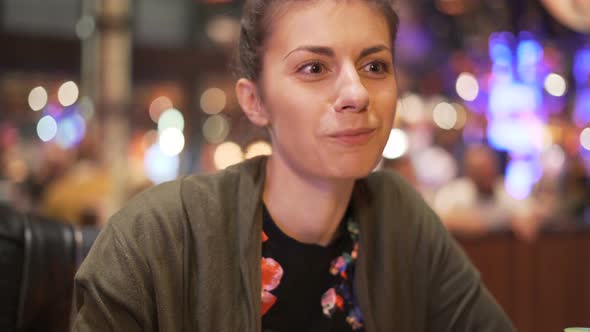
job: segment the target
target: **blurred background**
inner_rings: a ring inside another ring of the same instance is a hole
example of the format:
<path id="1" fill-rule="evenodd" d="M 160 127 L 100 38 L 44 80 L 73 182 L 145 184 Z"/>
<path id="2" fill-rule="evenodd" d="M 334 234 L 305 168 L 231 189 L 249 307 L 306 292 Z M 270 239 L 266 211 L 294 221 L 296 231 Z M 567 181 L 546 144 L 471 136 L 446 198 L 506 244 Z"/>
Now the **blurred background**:
<path id="1" fill-rule="evenodd" d="M 590 0 L 398 0 L 401 24 L 395 53 L 400 94 L 395 125 L 379 168 L 396 169 L 423 194 L 480 269 L 484 280 L 521 331 L 554 331 L 573 325 L 590 325 Z M 0 9 L 0 200 L 23 214 L 35 214 L 70 225 L 100 228 L 131 196 L 152 185 L 191 173 L 211 172 L 258 155 L 272 153 L 266 132 L 249 124 L 240 111 L 233 92 L 232 60 L 239 29 L 241 1 L 205 0 L 1 0 Z"/>

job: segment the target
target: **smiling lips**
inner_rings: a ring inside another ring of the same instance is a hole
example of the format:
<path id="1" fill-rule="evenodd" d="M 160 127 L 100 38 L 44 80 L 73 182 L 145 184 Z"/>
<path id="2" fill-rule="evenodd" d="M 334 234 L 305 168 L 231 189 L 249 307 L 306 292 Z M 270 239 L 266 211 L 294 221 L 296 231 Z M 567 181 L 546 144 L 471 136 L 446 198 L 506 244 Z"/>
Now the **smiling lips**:
<path id="1" fill-rule="evenodd" d="M 367 143 L 372 137 L 377 130 L 374 128 L 359 128 L 357 129 L 349 129 L 336 132 L 329 135 L 329 137 L 337 141 L 338 143 L 346 145 L 361 145 Z"/>

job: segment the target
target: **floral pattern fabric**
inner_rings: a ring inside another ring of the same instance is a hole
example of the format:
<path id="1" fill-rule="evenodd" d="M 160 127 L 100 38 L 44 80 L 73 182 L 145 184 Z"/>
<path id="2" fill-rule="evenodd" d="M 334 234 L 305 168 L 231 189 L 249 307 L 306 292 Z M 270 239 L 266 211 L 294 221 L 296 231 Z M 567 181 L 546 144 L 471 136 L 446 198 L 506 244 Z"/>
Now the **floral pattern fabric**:
<path id="1" fill-rule="evenodd" d="M 353 284 L 355 268 L 355 264 L 358 254 L 358 247 L 359 229 L 357 224 L 349 217 L 346 229 L 353 244 L 351 252 L 345 252 L 333 260 L 327 272 L 336 277 L 336 284 L 325 291 L 321 299 L 321 306 L 323 313 L 326 317 L 332 317 L 337 310 L 346 313 L 346 321 L 352 330 L 361 330 L 363 327 L 362 315 L 355 296 Z M 276 302 L 277 298 L 271 292 L 279 285 L 283 275 L 283 270 L 280 264 L 272 258 L 268 258 L 262 257 L 261 265 L 262 291 L 261 297 L 262 303 L 261 314 L 265 315 L 268 311 Z M 262 241 L 266 242 L 268 237 L 263 230 L 262 235 Z"/>

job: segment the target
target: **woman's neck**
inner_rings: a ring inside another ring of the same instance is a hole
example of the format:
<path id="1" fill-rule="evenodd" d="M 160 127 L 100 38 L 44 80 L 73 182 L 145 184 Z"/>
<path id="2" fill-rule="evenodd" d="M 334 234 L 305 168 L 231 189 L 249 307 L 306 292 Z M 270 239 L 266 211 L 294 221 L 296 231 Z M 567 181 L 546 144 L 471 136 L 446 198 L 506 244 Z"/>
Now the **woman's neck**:
<path id="1" fill-rule="evenodd" d="M 348 206 L 355 180 L 321 179 L 303 176 L 278 157 L 271 156 L 266 165 L 266 176 L 263 195 L 263 200 L 276 225 L 287 235 L 302 243 L 308 243 L 326 246 L 331 242 Z"/>

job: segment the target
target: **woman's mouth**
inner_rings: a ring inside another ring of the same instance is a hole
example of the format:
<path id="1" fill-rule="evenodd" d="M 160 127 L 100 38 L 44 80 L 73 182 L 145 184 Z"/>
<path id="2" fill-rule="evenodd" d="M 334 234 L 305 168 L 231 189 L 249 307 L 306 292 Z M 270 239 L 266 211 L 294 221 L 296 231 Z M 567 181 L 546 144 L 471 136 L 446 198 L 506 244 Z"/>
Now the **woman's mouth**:
<path id="1" fill-rule="evenodd" d="M 346 145 L 361 145 L 365 144 L 372 138 L 376 131 L 376 128 L 352 128 L 335 132 L 327 135 L 332 139 L 341 144 Z"/>

